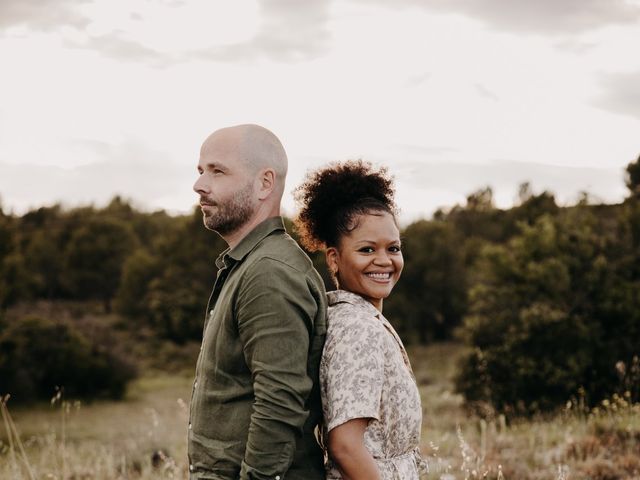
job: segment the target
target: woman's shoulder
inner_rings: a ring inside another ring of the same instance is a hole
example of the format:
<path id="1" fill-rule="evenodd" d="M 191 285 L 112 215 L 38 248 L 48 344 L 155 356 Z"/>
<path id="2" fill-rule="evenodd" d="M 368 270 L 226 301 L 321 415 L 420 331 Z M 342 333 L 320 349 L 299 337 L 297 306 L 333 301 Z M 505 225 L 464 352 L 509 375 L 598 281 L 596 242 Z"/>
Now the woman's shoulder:
<path id="1" fill-rule="evenodd" d="M 384 332 L 384 326 L 380 318 L 380 314 L 377 309 L 362 297 L 354 293 L 341 290 L 333 291 L 327 293 L 328 299 L 328 305 L 327 318 L 328 330 L 327 334 L 334 337 L 349 334 L 360 336 L 367 336 L 373 334 L 379 334 Z"/>
<path id="2" fill-rule="evenodd" d="M 368 320 L 376 323 L 380 323 L 380 314 L 374 306 L 358 294 L 343 290 L 327 291 L 328 309 L 328 317 L 330 322 L 331 319 L 344 321 L 355 320 Z"/>

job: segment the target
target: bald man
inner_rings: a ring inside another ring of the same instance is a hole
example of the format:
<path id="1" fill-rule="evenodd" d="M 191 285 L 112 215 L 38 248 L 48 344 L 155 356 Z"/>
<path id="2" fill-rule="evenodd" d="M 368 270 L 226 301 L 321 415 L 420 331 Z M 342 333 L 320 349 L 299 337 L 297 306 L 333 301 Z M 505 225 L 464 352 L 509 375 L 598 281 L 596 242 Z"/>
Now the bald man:
<path id="1" fill-rule="evenodd" d="M 287 156 L 278 138 L 268 130 L 256 125 L 240 125 L 219 130 L 210 135 L 201 147 L 197 180 L 193 186 L 199 197 L 205 227 L 218 233 L 229 246 L 216 260 L 217 276 L 207 309 L 201 351 L 198 359 L 191 401 L 188 444 L 190 479 L 236 479 L 307 480 L 324 479 L 323 454 L 315 439 L 314 430 L 321 417 L 318 377 L 319 364 L 326 330 L 326 303 L 323 283 L 308 257 L 285 231 L 279 211 L 287 169 Z"/>

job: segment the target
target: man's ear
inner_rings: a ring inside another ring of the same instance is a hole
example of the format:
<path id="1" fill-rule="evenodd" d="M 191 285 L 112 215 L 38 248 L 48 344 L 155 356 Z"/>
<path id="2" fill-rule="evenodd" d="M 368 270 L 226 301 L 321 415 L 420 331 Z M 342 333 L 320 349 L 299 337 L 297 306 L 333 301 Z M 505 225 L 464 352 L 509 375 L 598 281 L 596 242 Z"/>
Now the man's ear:
<path id="1" fill-rule="evenodd" d="M 258 198 L 262 200 L 266 199 L 271 193 L 274 190 L 276 182 L 276 174 L 274 170 L 270 168 L 261 171 L 257 179 L 258 183 Z"/>

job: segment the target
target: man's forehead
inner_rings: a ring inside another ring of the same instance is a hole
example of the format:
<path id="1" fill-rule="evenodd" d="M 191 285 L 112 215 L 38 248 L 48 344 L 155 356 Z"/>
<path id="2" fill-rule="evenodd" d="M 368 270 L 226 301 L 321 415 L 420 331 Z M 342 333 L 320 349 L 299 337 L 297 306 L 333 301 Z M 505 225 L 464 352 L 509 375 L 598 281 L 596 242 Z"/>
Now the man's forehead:
<path id="1" fill-rule="evenodd" d="M 230 164 L 237 163 L 243 157 L 241 142 L 227 137 L 210 137 L 202 144 L 200 151 L 200 163 L 212 163 L 210 162 Z"/>
<path id="2" fill-rule="evenodd" d="M 240 137 L 232 132 L 224 130 L 215 132 L 208 137 L 203 143 L 201 147 L 201 156 L 211 153 L 218 154 L 225 154 L 236 153 L 241 147 L 242 142 Z"/>

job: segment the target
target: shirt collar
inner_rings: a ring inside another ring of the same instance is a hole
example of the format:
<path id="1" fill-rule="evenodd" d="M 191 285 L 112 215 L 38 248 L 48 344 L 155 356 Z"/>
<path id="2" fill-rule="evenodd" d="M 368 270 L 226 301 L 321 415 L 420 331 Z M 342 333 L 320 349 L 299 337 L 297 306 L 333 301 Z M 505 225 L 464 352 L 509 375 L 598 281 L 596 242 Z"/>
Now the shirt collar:
<path id="1" fill-rule="evenodd" d="M 275 231 L 285 231 L 284 223 L 282 217 L 278 216 L 268 218 L 260 223 L 241 240 L 233 249 L 228 248 L 221 253 L 216 260 L 216 266 L 219 268 L 228 267 L 234 263 L 240 261 L 258 245 L 262 240 Z"/>
<path id="2" fill-rule="evenodd" d="M 369 302 L 361 296 L 352 292 L 344 290 L 336 290 L 334 291 L 327 292 L 327 297 L 329 306 L 332 306 L 338 303 L 348 303 L 355 306 L 360 306 L 365 308 L 373 315 L 374 315 L 379 319 L 383 318 L 380 312 Z"/>

